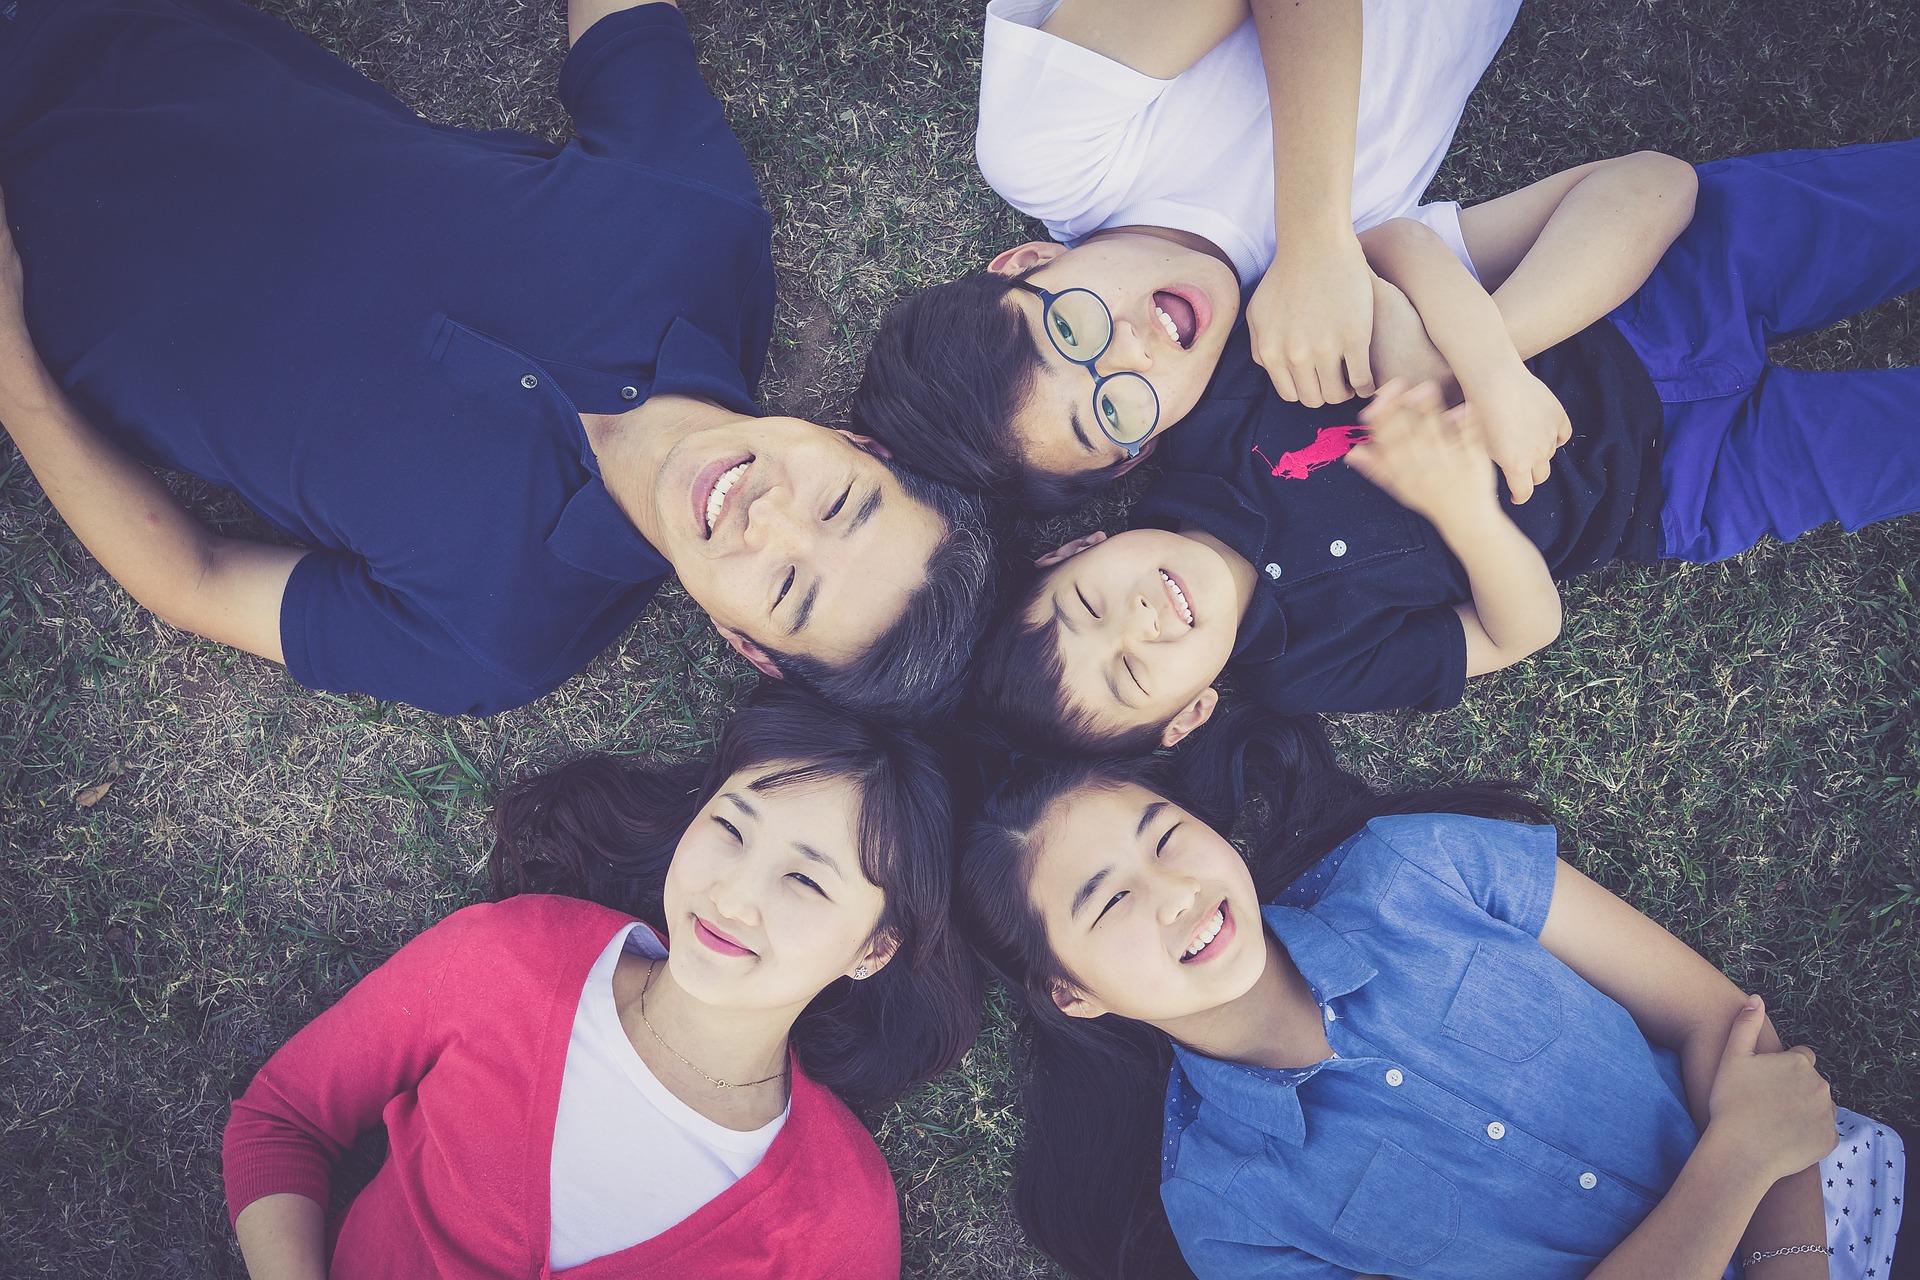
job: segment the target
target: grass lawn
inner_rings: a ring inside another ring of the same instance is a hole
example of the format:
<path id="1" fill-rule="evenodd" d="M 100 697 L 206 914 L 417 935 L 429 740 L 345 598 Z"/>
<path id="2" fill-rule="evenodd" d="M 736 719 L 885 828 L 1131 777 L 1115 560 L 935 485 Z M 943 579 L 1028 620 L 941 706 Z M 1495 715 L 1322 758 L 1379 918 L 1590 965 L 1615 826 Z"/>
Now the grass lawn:
<path id="1" fill-rule="evenodd" d="M 10 446 L 0 449 L 0 1270 L 11 1276 L 211 1277 L 242 1274 L 224 1216 L 217 1149 L 231 1091 L 284 1039 L 413 934 L 481 893 L 482 815 L 500 779 L 587 748 L 697 753 L 751 675 L 675 588 L 587 672 L 531 708 L 481 721 L 302 691 L 275 666 L 175 632 L 130 603 L 69 535 Z M 1477 686 L 1453 713 L 1344 717 L 1334 728 L 1351 761 L 1384 786 L 1499 774 L 1525 780 L 1558 811 L 1569 856 L 1769 999 L 1784 1035 L 1815 1045 L 1842 1101 L 1866 1111 L 1920 1114 L 1920 778 L 1915 760 L 1920 654 L 1920 517 L 1845 536 L 1832 529 L 1711 567 L 1613 568 L 1569 589 L 1566 635 L 1542 656 Z M 1028 229 L 987 190 L 970 163 L 981 1 L 688 2 L 709 78 L 755 162 L 775 221 L 783 304 L 764 396 L 769 409 L 837 421 L 879 310 L 903 292 L 972 267 Z M 1574 163 L 1647 146 L 1690 158 L 1904 138 L 1920 132 L 1920 9 L 1903 0 L 1532 0 L 1468 111 L 1439 191 L 1479 199 Z M 502 0 L 269 0 L 266 4 L 436 120 L 565 136 L 552 94 L 565 40 L 560 6 Z M 1011 1029 L 1000 1005 L 963 1068 L 873 1119 L 903 1192 L 909 1275 L 1010 1277 L 1052 1274 L 1014 1229 L 1003 1200 L 1018 1126 L 1008 1065 Z M 1815 368 L 1920 364 L 1920 310 L 1909 297 L 1794 345 L 1784 358 Z M 183 481 L 193 508 L 224 529 L 256 527 L 232 498 Z M 1116 517 L 1112 502 L 1048 532 Z"/>

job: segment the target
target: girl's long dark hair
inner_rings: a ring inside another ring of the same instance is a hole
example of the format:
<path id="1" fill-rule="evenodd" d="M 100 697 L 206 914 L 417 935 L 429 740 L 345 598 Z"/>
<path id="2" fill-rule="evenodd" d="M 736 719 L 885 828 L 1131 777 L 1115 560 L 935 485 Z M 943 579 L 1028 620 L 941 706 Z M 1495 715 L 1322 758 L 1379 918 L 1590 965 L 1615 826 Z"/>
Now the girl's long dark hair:
<path id="1" fill-rule="evenodd" d="M 1019 757 L 1004 779 L 988 782 L 964 844 L 955 906 L 964 932 L 1023 1007 L 1027 1032 L 1025 1130 L 1015 1184 L 1015 1210 L 1030 1240 L 1073 1275 L 1127 1280 L 1190 1276 L 1160 1202 L 1163 1101 L 1173 1054 L 1164 1032 L 1111 1014 L 1093 1020 L 1069 1018 L 1052 1001 L 1056 982 L 1070 978 L 1047 943 L 1044 926 L 1028 895 L 1036 831 L 1057 799 L 1083 788 L 1138 784 L 1173 801 L 1219 831 L 1240 836 L 1261 901 L 1268 901 L 1370 819 L 1394 813 L 1451 812 L 1530 821 L 1546 821 L 1546 812 L 1504 783 L 1378 796 L 1338 765 L 1317 718 L 1282 719 L 1243 703 L 1224 712 L 1175 757 L 1047 762 Z"/>
<path id="2" fill-rule="evenodd" d="M 860 789 L 858 840 L 862 871 L 886 896 L 878 929 L 898 943 L 892 961 L 866 981 L 836 980 L 811 1002 L 792 1028 L 791 1042 L 807 1074 L 855 1105 L 879 1105 L 955 1063 L 978 1033 L 981 994 L 977 970 L 960 937 L 949 927 L 953 837 L 952 797 L 933 749 L 909 734 L 835 708 L 777 682 L 767 682 L 729 719 L 710 760 L 676 765 L 594 754 L 514 782 L 497 799 L 491 821 L 496 842 L 490 857 L 493 893 L 554 892 L 585 898 L 665 928 L 660 891 L 680 837 L 726 780 L 739 772 L 781 766 L 754 784 L 759 792 L 817 779 L 845 779 Z"/>

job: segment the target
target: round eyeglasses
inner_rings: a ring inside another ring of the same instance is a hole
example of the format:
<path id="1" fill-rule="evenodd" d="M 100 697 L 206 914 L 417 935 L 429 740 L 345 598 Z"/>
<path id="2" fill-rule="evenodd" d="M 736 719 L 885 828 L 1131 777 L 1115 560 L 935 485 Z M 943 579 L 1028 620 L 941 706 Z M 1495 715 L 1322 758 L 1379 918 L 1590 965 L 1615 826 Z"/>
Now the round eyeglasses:
<path id="1" fill-rule="evenodd" d="M 1082 287 L 1054 293 L 1025 281 L 1015 281 L 1018 286 L 1042 298 L 1044 327 L 1052 344 L 1062 358 L 1085 369 L 1094 380 L 1092 400 L 1095 421 L 1108 439 L 1125 450 L 1128 459 L 1137 456 L 1157 425 L 1159 414 L 1158 397 L 1150 382 L 1141 374 L 1129 371 L 1100 375 L 1094 366 L 1111 344 L 1115 328 L 1111 311 L 1098 295 Z"/>

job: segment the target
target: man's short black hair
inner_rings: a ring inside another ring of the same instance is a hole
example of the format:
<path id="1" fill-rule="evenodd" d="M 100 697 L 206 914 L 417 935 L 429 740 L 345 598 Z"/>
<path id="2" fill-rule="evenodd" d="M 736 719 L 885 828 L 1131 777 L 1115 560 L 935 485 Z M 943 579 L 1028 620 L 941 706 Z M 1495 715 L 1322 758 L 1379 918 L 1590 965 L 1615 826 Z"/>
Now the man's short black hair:
<path id="1" fill-rule="evenodd" d="M 1008 302 L 1008 293 L 1023 277 L 981 272 L 913 294 L 890 309 L 881 323 L 850 409 L 853 429 L 879 440 L 907 465 L 961 489 L 1020 504 L 1023 514 L 1046 515 L 1074 509 L 1093 491 L 1115 478 L 1124 462 L 1090 472 L 1060 477 L 1031 467 L 1023 458 L 1012 420 L 1031 392 L 1044 359 L 1022 312 Z"/>
<path id="2" fill-rule="evenodd" d="M 994 544 L 985 509 L 977 499 L 882 457 L 908 499 L 930 509 L 947 527 L 929 559 L 923 584 L 910 596 L 900 618 L 855 660 L 839 668 L 810 656 L 766 650 L 784 676 L 843 707 L 898 723 L 919 722 L 953 708 L 964 690 L 966 669 L 991 613 L 997 578 Z"/>
<path id="3" fill-rule="evenodd" d="M 1087 712 L 1068 703 L 1058 629 L 1051 617 L 1035 621 L 1027 617 L 1041 592 L 1047 574 L 1035 571 L 1029 580 L 1011 592 L 1012 602 L 998 617 L 978 648 L 971 698 L 973 712 L 1017 748 L 1040 755 L 1117 757 L 1145 755 L 1159 747 L 1164 726 L 1148 724 L 1116 732 L 1099 728 Z"/>

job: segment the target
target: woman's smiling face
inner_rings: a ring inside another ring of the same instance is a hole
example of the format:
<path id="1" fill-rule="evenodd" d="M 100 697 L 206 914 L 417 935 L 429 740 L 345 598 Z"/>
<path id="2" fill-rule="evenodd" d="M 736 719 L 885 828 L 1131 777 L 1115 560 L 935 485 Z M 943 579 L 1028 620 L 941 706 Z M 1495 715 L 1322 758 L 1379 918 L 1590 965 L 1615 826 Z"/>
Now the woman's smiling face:
<path id="1" fill-rule="evenodd" d="M 723 1008 L 763 1010 L 802 1007 L 833 981 L 864 963 L 874 970 L 885 960 L 871 956 L 885 896 L 863 873 L 858 846 L 859 788 L 843 778 L 790 783 L 755 789 L 787 766 L 775 764 L 732 775 L 701 811 L 678 844 L 663 886 L 673 978 L 684 990 L 705 1003 Z"/>
<path id="2" fill-rule="evenodd" d="M 1028 892 L 1054 953 L 1074 985 L 1056 993 L 1056 1002 L 1071 1016 L 1095 1016 L 1109 1012 L 1159 1025 L 1206 1013 L 1248 993 L 1268 961 L 1264 930 L 1250 873 L 1234 847 L 1204 823 L 1139 785 L 1089 784 L 1056 799 L 1035 831 Z"/>

